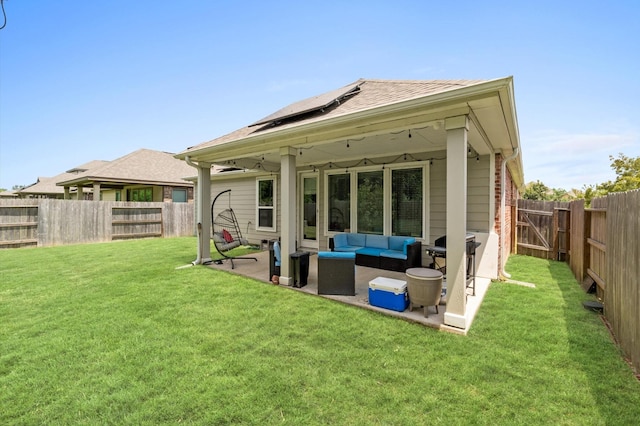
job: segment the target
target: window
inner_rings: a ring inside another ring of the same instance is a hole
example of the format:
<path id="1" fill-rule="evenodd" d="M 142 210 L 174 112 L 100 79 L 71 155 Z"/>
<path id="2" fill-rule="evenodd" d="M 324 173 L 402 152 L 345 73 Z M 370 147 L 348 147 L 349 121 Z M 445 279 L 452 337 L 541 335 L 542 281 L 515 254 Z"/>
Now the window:
<path id="1" fill-rule="evenodd" d="M 257 182 L 257 229 L 259 230 L 276 231 L 275 221 L 276 216 L 275 212 L 276 192 L 275 178 L 269 178 L 267 179 L 258 179 Z"/>
<path id="2" fill-rule="evenodd" d="M 343 173 L 327 174 L 325 182 L 326 188 L 326 233 L 342 232 L 354 232 L 370 234 L 407 236 L 422 238 L 429 234 L 429 211 L 426 207 L 429 198 L 428 165 L 422 161 L 409 164 L 388 165 L 381 170 L 377 167 L 364 167 L 347 171 Z"/>
<path id="3" fill-rule="evenodd" d="M 115 201 L 121 201 L 121 191 L 115 191 Z"/>
<path id="4" fill-rule="evenodd" d="M 351 195 L 351 178 L 350 174 L 335 174 L 328 176 L 328 221 L 328 230 L 334 232 L 342 232 L 350 229 Z"/>
<path id="5" fill-rule="evenodd" d="M 384 201 L 383 170 L 363 172 L 358 173 L 357 188 L 357 232 L 361 233 L 380 234 L 384 234 Z"/>
<path id="6" fill-rule="evenodd" d="M 153 192 L 152 188 L 141 188 L 135 189 L 130 190 L 130 201 L 149 202 L 153 201 Z"/>
<path id="7" fill-rule="evenodd" d="M 422 237 L 423 233 L 423 168 L 414 168 L 412 169 L 397 169 L 391 171 L 391 194 L 392 206 L 391 215 L 392 235 L 397 235 L 417 237 Z"/>
<path id="8" fill-rule="evenodd" d="M 183 203 L 187 202 L 187 190 L 185 189 L 175 189 L 175 187 L 172 191 L 172 201 L 175 203 Z"/>

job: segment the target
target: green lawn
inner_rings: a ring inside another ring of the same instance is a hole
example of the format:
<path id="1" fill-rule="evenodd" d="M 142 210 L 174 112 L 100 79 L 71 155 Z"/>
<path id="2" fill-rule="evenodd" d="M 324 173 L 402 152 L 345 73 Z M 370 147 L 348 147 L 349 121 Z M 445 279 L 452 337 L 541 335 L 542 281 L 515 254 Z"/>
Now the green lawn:
<path id="1" fill-rule="evenodd" d="M 0 250 L 0 424 L 408 424 L 636 424 L 640 416 L 640 384 L 615 347 L 598 315 L 581 308 L 584 295 L 565 264 L 518 256 L 511 257 L 507 268 L 515 279 L 536 283 L 536 289 L 493 282 L 468 337 L 450 334 L 339 303 L 200 266 L 176 270 L 195 258 L 196 242 L 192 237 L 48 248 Z"/>

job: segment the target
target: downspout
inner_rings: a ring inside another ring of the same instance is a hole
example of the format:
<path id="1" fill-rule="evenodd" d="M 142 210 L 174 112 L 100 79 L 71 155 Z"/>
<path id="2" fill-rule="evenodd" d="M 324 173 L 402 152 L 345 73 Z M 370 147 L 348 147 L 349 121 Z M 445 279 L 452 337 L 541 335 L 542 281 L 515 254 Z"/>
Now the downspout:
<path id="1" fill-rule="evenodd" d="M 203 250 L 204 238 L 202 238 L 202 223 L 198 221 L 197 226 L 197 235 L 198 241 L 197 254 L 197 258 L 191 263 L 194 265 L 198 265 L 202 263 L 202 256 Z M 188 165 L 193 167 L 197 170 L 199 169 L 199 165 L 195 163 L 191 160 L 189 156 L 185 156 L 185 161 Z M 196 219 L 201 219 L 200 217 Z"/>
<path id="2" fill-rule="evenodd" d="M 506 167 L 508 162 L 516 158 L 519 153 L 519 147 L 516 147 L 513 152 L 512 155 L 503 160 L 501 166 L 501 215 L 500 222 L 501 226 L 500 233 L 500 251 L 501 257 L 500 274 L 506 278 L 510 278 L 512 276 L 506 272 L 504 268 L 506 263 L 504 257 L 505 235 L 506 205 L 505 194 L 506 196 L 506 189 L 505 185 L 506 179 Z"/>

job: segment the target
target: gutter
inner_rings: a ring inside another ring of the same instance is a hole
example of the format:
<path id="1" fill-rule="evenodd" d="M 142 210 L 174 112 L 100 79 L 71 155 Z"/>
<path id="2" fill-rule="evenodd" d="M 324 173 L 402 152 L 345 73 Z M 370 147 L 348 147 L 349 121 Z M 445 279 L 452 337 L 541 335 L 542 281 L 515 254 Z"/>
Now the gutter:
<path id="1" fill-rule="evenodd" d="M 504 268 L 506 263 L 504 257 L 505 230 L 506 204 L 505 198 L 506 190 L 505 186 L 506 176 L 506 167 L 508 162 L 511 161 L 517 157 L 519 153 L 519 147 L 516 147 L 511 155 L 503 160 L 501 166 L 501 215 L 500 222 L 501 226 L 500 233 L 500 246 L 501 256 L 500 275 L 506 278 L 510 278 L 512 276 L 506 272 Z"/>

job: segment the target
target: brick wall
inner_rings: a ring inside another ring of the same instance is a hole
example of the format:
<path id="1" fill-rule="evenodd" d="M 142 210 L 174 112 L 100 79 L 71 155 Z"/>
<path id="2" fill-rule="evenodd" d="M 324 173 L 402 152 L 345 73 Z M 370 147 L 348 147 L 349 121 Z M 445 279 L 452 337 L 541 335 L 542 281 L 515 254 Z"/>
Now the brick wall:
<path id="1" fill-rule="evenodd" d="M 505 224 L 504 229 L 505 231 L 504 246 L 499 252 L 498 259 L 498 265 L 502 265 L 502 257 L 503 253 L 508 256 L 512 249 L 511 245 L 512 239 L 512 216 L 513 208 L 516 204 L 518 196 L 518 192 L 508 168 L 506 168 L 505 191 Z M 502 190 L 501 186 L 502 182 L 501 176 L 502 164 L 505 158 L 500 154 L 496 154 L 495 160 L 495 232 L 500 238 L 502 213 L 501 208 L 501 201 L 500 199 Z"/>

